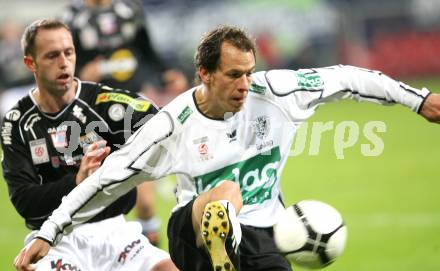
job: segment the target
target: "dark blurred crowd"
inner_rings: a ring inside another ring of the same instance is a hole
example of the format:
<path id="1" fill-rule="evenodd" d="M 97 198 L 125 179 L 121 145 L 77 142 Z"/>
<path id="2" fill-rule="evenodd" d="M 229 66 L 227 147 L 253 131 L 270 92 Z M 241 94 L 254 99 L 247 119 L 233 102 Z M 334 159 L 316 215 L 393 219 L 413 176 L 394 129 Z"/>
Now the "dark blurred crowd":
<path id="1" fill-rule="evenodd" d="M 437 15 L 440 10 L 440 2 L 435 0 L 306 0 L 300 1 L 278 0 L 242 0 L 238 1 L 224 0 L 70 0 L 62 13 L 57 13 L 55 17 L 61 17 L 72 27 L 77 51 L 77 76 L 84 80 L 99 81 L 112 86 L 143 93 L 162 106 L 191 85 L 194 72 L 192 55 L 200 34 L 219 24 L 231 24 L 243 26 L 255 37 L 258 48 L 257 69 L 286 68 L 294 69 L 339 64 L 351 64 L 384 71 L 394 76 L 437 75 L 440 71 L 440 62 L 436 56 L 437 46 L 440 42 L 440 20 Z M 0 113 L 30 89 L 33 78 L 22 63 L 22 53 L 20 47 L 20 37 L 25 23 L 11 18 L 1 19 L 0 32 Z M 405 52 L 408 58 L 399 57 L 398 51 Z M 412 50 L 421 46 L 425 50 Z"/>

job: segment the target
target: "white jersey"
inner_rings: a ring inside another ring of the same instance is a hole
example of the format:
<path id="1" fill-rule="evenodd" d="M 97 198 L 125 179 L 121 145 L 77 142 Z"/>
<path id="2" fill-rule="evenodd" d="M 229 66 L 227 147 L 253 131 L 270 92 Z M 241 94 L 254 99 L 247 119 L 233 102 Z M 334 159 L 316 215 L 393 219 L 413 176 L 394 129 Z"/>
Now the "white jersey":
<path id="1" fill-rule="evenodd" d="M 54 243 L 55 237 L 73 225 L 83 222 L 92 217 L 118 197 L 145 179 L 157 179 L 170 174 L 177 174 L 177 205 L 174 210 L 184 205 L 202 193 L 218 185 L 225 180 L 232 180 L 240 185 L 243 201 L 243 206 L 238 217 L 242 224 L 258 227 L 266 227 L 274 225 L 285 206 L 281 203 L 280 177 L 288 156 L 295 133 L 300 125 L 312 115 L 320 104 L 345 98 L 352 98 L 359 101 L 369 101 L 387 105 L 398 103 L 402 104 L 417 112 L 430 92 L 426 89 L 419 90 L 393 80 L 381 73 L 348 66 L 336 66 L 326 68 L 294 71 L 290 70 L 274 70 L 252 74 L 253 82 L 242 110 L 221 120 L 210 119 L 201 113 L 195 103 L 194 93 L 196 88 L 189 90 L 178 97 L 163 109 L 130 138 L 124 147 L 110 155 L 99 170 L 71 192 L 40 230 L 39 236 Z"/>

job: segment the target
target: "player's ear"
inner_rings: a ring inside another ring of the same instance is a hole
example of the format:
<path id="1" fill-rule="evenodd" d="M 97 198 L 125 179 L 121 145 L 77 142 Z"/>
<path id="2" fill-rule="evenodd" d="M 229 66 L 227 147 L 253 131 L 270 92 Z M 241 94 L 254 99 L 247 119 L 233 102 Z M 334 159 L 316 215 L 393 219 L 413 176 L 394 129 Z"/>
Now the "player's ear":
<path id="1" fill-rule="evenodd" d="M 207 71 L 207 70 L 202 67 L 201 66 L 198 70 L 199 75 L 202 82 L 203 83 L 207 85 L 211 82 L 210 81 L 211 73 Z"/>
<path id="2" fill-rule="evenodd" d="M 36 71 L 36 68 L 34 60 L 32 56 L 28 55 L 25 55 L 23 59 L 24 63 L 29 71 L 34 72 Z"/>

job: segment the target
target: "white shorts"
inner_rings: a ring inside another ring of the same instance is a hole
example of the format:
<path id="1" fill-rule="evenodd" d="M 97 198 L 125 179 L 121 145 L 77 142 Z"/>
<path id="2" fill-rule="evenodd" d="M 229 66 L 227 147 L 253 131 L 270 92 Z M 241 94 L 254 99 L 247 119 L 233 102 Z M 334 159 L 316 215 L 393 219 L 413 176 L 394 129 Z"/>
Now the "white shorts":
<path id="1" fill-rule="evenodd" d="M 60 270 L 90 271 L 95 270 L 128 270 L 132 271 L 139 270 L 151 270 L 157 263 L 170 257 L 168 253 L 151 245 L 146 237 L 141 234 L 141 227 L 140 223 L 133 221 L 127 222 L 122 215 L 94 223 L 89 223 L 83 224 L 77 227 L 68 235 L 64 236 L 58 245 L 50 249 L 48 255 L 36 263 L 35 266 L 37 271 Z"/>

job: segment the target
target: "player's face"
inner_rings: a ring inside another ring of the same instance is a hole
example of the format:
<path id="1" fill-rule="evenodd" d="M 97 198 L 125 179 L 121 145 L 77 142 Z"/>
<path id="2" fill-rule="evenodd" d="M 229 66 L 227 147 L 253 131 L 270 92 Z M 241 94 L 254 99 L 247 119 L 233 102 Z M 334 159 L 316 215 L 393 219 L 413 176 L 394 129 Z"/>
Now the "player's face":
<path id="1" fill-rule="evenodd" d="M 32 69 L 35 74 L 38 86 L 46 90 L 51 94 L 57 96 L 62 96 L 73 87 L 73 80 L 76 60 L 76 56 L 74 47 L 72 37 L 69 31 L 63 28 L 58 29 L 44 30 L 39 29 L 35 41 L 35 55 L 32 59 Z"/>
<path id="2" fill-rule="evenodd" d="M 240 111 L 245 102 L 252 81 L 251 74 L 255 67 L 255 59 L 253 54 L 251 51 L 245 52 L 226 42 L 222 44 L 220 60 L 219 66 L 216 71 L 210 74 L 209 89 L 210 94 L 215 98 L 216 105 L 224 115 L 225 113 L 230 112 L 234 113 Z"/>

